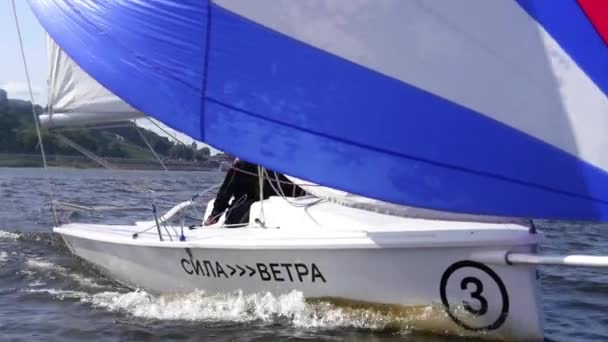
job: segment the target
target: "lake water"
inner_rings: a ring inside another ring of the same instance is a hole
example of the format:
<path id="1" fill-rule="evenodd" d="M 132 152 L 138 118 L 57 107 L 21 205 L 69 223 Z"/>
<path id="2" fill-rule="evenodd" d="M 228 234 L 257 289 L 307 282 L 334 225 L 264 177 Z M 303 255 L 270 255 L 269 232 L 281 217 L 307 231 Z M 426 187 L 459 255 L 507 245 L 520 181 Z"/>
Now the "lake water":
<path id="1" fill-rule="evenodd" d="M 430 335 L 401 328 L 386 328 L 382 317 L 351 313 L 332 306 L 306 303 L 298 293 L 277 297 L 262 294 L 245 296 L 237 293 L 211 297 L 200 292 L 179 296 L 158 296 L 126 288 L 102 276 L 70 254 L 60 239 L 50 232 L 52 221 L 49 210 L 45 173 L 40 169 L 0 168 L 0 340 L 23 341 L 39 340 L 56 341 L 95 339 L 101 341 L 149 340 L 262 341 L 270 340 L 303 341 L 443 341 L 465 340 L 455 337 Z M 217 172 L 172 172 L 51 169 L 49 173 L 58 199 L 91 205 L 116 205 L 148 208 L 154 199 L 162 210 L 222 180 L 224 174 Z M 608 270 L 576 268 L 542 267 L 541 278 L 544 303 L 546 338 L 559 341 L 588 340 L 608 340 Z M 554 222 L 537 222 L 547 237 L 540 250 L 546 253 L 567 253 L 608 254 L 608 225 Z M 107 212 L 73 216 L 72 221 L 120 223 L 150 219 L 150 212 Z"/>

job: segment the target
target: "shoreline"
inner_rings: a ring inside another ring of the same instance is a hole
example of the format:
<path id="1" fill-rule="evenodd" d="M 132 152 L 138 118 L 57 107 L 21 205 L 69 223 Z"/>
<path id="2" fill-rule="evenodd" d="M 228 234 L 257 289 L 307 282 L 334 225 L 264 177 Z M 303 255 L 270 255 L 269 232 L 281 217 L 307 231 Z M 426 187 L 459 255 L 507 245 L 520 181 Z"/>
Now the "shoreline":
<path id="1" fill-rule="evenodd" d="M 104 167 L 85 157 L 79 156 L 49 155 L 47 158 L 47 164 L 51 167 L 62 167 L 82 169 L 104 168 Z M 101 158 L 117 169 L 128 170 L 164 170 L 157 160 L 148 160 L 117 158 Z M 220 170 L 220 163 L 216 161 L 210 160 L 198 162 L 175 160 L 162 160 L 170 171 L 211 171 Z M 43 166 L 41 155 L 17 154 L 0 154 L 0 167 L 30 167 L 34 168 Z"/>

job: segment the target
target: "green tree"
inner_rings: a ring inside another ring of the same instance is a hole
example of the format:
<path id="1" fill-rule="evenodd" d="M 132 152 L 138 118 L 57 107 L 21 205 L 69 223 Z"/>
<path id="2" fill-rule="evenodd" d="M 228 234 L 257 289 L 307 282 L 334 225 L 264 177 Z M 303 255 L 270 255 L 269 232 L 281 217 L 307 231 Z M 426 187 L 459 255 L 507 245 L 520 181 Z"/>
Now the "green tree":
<path id="1" fill-rule="evenodd" d="M 136 158 L 148 155 L 152 158 L 151 153 L 146 154 L 144 150 L 148 149 L 147 145 L 135 128 L 131 127 L 115 127 L 102 129 L 77 129 L 62 131 L 63 135 L 88 150 L 102 157 L 113 157 Z M 32 119 L 32 107 L 29 101 L 11 99 L 7 98 L 6 93 L 0 89 L 0 129 L 0 152 L 7 153 L 39 153 L 38 139 Z M 166 137 L 160 136 L 149 130 L 140 127 L 139 129 L 146 139 L 158 154 L 163 157 L 169 156 L 174 159 L 193 160 L 197 154 L 196 150 L 173 142 Z M 80 155 L 80 153 L 69 146 L 62 144 L 54 133 L 42 130 L 43 137 L 46 153 L 50 155 L 57 154 Z M 35 109 L 38 114 L 44 111 L 42 107 L 36 105 Z"/>
<path id="2" fill-rule="evenodd" d="M 195 156 L 197 161 L 204 161 L 209 159 L 211 153 L 210 152 L 210 148 L 205 146 L 197 151 Z"/>

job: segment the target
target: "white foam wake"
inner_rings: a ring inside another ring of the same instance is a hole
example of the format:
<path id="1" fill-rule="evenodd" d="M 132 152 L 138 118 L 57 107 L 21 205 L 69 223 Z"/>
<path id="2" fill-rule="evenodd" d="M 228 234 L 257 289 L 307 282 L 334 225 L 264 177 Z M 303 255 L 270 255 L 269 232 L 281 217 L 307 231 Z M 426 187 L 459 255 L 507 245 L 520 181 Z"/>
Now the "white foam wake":
<path id="1" fill-rule="evenodd" d="M 135 291 L 127 293 L 104 292 L 81 297 L 81 301 L 90 303 L 94 306 L 143 318 L 165 320 L 220 321 L 246 322 L 259 321 L 270 323 L 285 323 L 302 328 L 355 328 L 375 330 L 388 328 L 408 329 L 412 322 L 434 318 L 436 310 L 432 307 L 421 308 L 404 316 L 396 315 L 364 308 L 342 308 L 324 301 L 307 302 L 301 292 L 295 291 L 284 295 L 274 296 L 269 293 L 261 294 L 245 294 L 238 292 L 228 294 L 208 295 L 201 291 L 192 292 L 188 294 L 153 296 L 144 291 Z"/>
<path id="2" fill-rule="evenodd" d="M 42 270 L 52 270 L 61 271 L 65 270 L 64 268 L 58 265 L 56 265 L 48 261 L 47 261 L 40 259 L 27 259 L 25 263 L 28 268 L 30 268 Z"/>
<path id="3" fill-rule="evenodd" d="M 8 259 L 8 255 L 6 251 L 1 251 L 0 254 L 0 265 L 3 265 Z"/>
<path id="4" fill-rule="evenodd" d="M 374 315 L 367 311 L 352 312 L 324 303 L 311 304 L 306 302 L 301 292 L 294 291 L 286 295 L 274 296 L 269 293 L 263 294 L 251 294 L 245 295 L 240 292 L 235 293 L 210 296 L 201 291 L 194 292 L 182 295 L 172 295 L 157 296 L 151 295 L 144 291 L 134 291 L 125 293 L 113 292 L 104 292 L 92 294 L 81 291 L 50 289 L 30 289 L 24 290 L 29 293 L 47 293 L 59 299 L 77 299 L 81 301 L 106 310 L 123 313 L 141 318 L 164 320 L 215 321 L 249 322 L 258 321 L 273 323 L 278 321 L 287 322 L 297 327 L 310 328 L 326 328 L 351 327 L 373 329 L 382 329 L 386 323 L 380 314 Z"/>
<path id="5" fill-rule="evenodd" d="M 208 322 L 228 321 L 233 322 L 263 322 L 271 324 L 288 324 L 298 328 L 315 329 L 351 328 L 369 330 L 385 330 L 398 331 L 402 334 L 409 333 L 414 329 L 443 334 L 447 332 L 446 323 L 450 321 L 441 307 L 416 307 L 400 311 L 384 311 L 361 307 L 344 307 L 321 301 L 306 301 L 301 292 L 294 291 L 288 294 L 277 296 L 269 294 L 244 294 L 240 292 L 217 295 L 208 295 L 201 291 L 177 295 L 152 295 L 144 291 L 118 292 L 114 291 L 91 293 L 70 290 L 30 288 L 24 292 L 35 293 L 46 293 L 61 300 L 72 299 L 106 310 L 140 318 L 160 320 L 178 320 Z M 453 332 L 459 334 L 463 332 Z"/>
<path id="6" fill-rule="evenodd" d="M 19 238 L 20 236 L 21 235 L 16 233 L 0 230 L 0 240 L 15 240 Z"/>
<path id="7" fill-rule="evenodd" d="M 257 320 L 270 321 L 283 317 L 292 319 L 297 317 L 299 322 L 303 321 L 303 316 L 308 315 L 307 306 L 301 293 L 294 292 L 276 297 L 269 294 L 256 294 L 244 295 L 240 292 L 235 293 L 210 296 L 201 291 L 198 291 L 183 295 L 150 296 L 146 291 L 135 291 L 127 293 L 105 292 L 93 295 L 88 299 L 93 305 L 115 311 L 122 311 L 138 317 L 165 320 L 235 321 L 242 322 Z"/>
<path id="8" fill-rule="evenodd" d="M 23 292 L 47 294 L 61 300 L 69 299 L 79 301 L 106 310 L 140 318 L 163 320 L 179 320 L 209 322 L 225 321 L 238 322 L 250 322 L 259 321 L 271 324 L 287 324 L 300 328 L 326 329 L 341 328 L 351 328 L 375 330 L 391 329 L 406 333 L 414 327 L 422 327 L 426 330 L 443 331 L 446 319 L 443 308 L 432 307 L 415 307 L 397 310 L 380 310 L 360 305 L 346 306 L 321 300 L 307 301 L 301 292 L 293 291 L 287 294 L 275 296 L 269 293 L 245 294 L 238 292 L 210 295 L 202 291 L 197 291 L 186 294 L 162 295 L 152 295 L 144 291 L 134 291 L 126 292 L 110 291 L 100 292 L 94 288 L 103 286 L 95 284 L 95 280 L 74 273 L 61 266 L 42 259 L 28 259 L 26 263 L 27 268 L 36 272 L 45 271 L 72 278 L 89 289 L 81 290 L 43 288 L 44 283 L 33 283 Z"/>
<path id="9" fill-rule="evenodd" d="M 34 258 L 26 260 L 25 264 L 28 269 L 22 272 L 31 276 L 36 274 L 36 272 L 49 272 L 54 273 L 62 277 L 66 278 L 70 278 L 82 286 L 94 288 L 100 288 L 105 287 L 97 283 L 94 278 L 84 276 L 75 272 L 69 270 L 62 266 L 53 263 L 49 261 L 38 258 Z"/>
<path id="10" fill-rule="evenodd" d="M 23 291 L 29 293 L 42 293 L 52 295 L 52 296 L 62 300 L 67 299 L 72 299 L 81 300 L 90 295 L 86 293 L 81 291 L 64 290 L 52 289 L 34 289 L 30 288 Z"/>

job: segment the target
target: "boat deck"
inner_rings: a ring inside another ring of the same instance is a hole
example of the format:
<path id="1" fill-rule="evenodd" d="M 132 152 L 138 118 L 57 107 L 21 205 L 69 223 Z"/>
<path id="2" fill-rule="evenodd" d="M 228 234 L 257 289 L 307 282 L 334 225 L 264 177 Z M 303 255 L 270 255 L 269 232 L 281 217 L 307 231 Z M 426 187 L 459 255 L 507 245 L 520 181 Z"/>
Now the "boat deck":
<path id="1" fill-rule="evenodd" d="M 303 248 L 366 248 L 456 246 L 520 244 L 527 244 L 541 238 L 541 234 L 530 234 L 528 226 L 514 223 L 501 223 L 443 220 L 400 217 L 346 207 L 337 204 L 326 202 L 307 207 L 295 206 L 278 197 L 273 197 L 264 202 L 266 228 L 260 227 L 254 220 L 259 217 L 259 203 L 252 204 L 250 225 L 242 228 L 228 228 L 218 225 L 193 229 L 183 228 L 185 241 L 180 241 L 181 227 L 172 226 L 162 227 L 163 241 L 160 241 L 154 221 L 138 222 L 132 225 L 109 225 L 74 223 L 63 225 L 54 229 L 59 233 L 84 238 L 124 244 L 174 247 L 178 245 L 184 247 L 211 248 L 245 248 L 249 249 L 266 248 L 276 249 Z M 300 204 L 304 204 L 311 199 L 300 199 Z M 138 233 L 137 238 L 133 238 L 133 233 Z"/>

